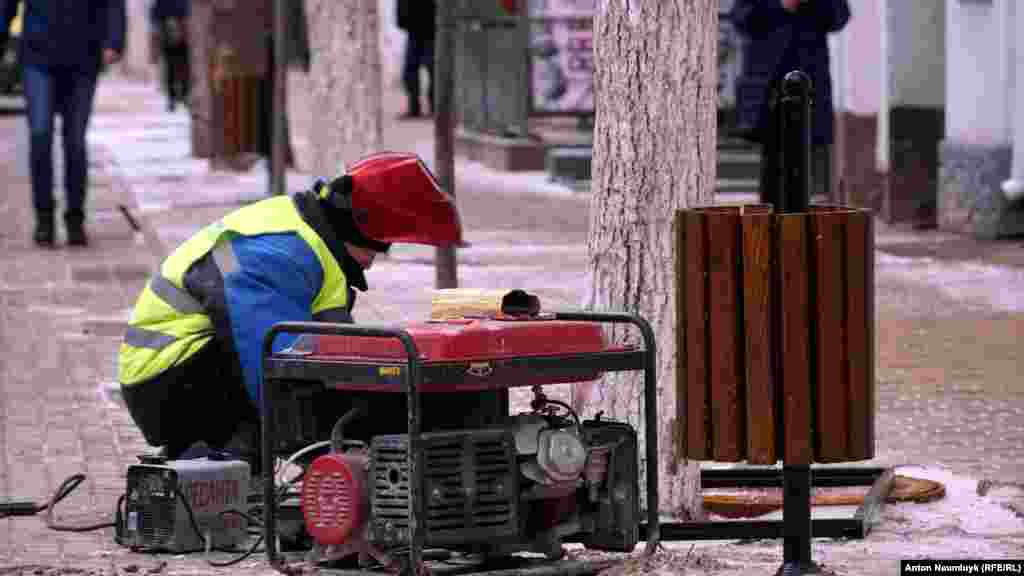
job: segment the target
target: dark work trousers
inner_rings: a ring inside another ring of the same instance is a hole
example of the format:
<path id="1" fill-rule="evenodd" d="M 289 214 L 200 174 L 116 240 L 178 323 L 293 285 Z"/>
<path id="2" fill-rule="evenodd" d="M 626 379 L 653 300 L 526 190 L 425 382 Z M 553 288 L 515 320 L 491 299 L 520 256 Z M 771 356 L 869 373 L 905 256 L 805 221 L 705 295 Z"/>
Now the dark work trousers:
<path id="1" fill-rule="evenodd" d="M 166 93 L 168 100 L 168 108 L 173 110 L 177 103 L 186 103 L 190 89 L 190 77 L 188 45 L 182 38 L 173 38 L 166 25 L 162 27 L 161 38 L 161 51 L 164 62 L 164 77 Z"/>
<path id="2" fill-rule="evenodd" d="M 258 412 L 247 394 L 239 366 L 232 355 L 224 354 L 215 339 L 186 361 L 148 380 L 122 387 L 123 395 L 131 416 L 151 446 L 165 446 L 169 458 L 176 458 L 198 442 L 205 442 L 209 447 L 233 452 L 249 461 L 255 474 L 259 469 L 259 423 Z"/>
<path id="3" fill-rule="evenodd" d="M 91 113 L 98 74 L 70 68 L 55 68 L 32 65 L 24 65 L 23 81 L 30 135 L 30 163 L 33 204 L 37 214 L 51 213 L 55 210 L 53 164 L 53 135 L 56 115 L 61 115 L 65 175 L 66 201 L 65 208 L 72 217 L 81 217 L 86 199 L 88 162 L 85 135 Z"/>
<path id="4" fill-rule="evenodd" d="M 413 33 L 408 33 L 402 75 L 403 83 L 409 102 L 409 107 L 407 111 L 410 115 L 419 115 L 421 111 L 419 98 L 421 94 L 420 87 L 420 78 L 419 71 L 421 67 L 426 69 L 430 78 L 427 92 L 428 104 L 433 112 L 433 80 L 434 58 L 434 39 Z"/>

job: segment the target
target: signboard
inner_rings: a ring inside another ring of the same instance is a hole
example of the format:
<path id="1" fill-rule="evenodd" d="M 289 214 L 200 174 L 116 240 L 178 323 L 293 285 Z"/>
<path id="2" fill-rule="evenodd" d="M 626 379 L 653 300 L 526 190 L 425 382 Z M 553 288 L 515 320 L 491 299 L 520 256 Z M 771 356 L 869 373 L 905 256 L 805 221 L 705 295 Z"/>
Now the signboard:
<path id="1" fill-rule="evenodd" d="M 531 111 L 542 113 L 591 114 L 594 110 L 593 74 L 594 70 L 593 27 L 593 18 L 595 11 L 595 0 L 529 0 L 531 72 Z"/>

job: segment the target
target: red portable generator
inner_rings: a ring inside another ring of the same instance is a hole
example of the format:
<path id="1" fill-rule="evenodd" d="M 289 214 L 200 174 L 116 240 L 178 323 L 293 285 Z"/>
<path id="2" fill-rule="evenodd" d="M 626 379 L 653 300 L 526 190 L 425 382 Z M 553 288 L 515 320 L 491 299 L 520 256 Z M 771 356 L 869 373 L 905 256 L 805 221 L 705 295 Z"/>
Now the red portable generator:
<path id="1" fill-rule="evenodd" d="M 306 532 L 317 550 L 329 558 L 354 556 L 386 562 L 396 556 L 391 552 L 429 547 L 498 557 L 525 551 L 560 557 L 562 542 L 577 541 L 590 548 L 630 552 L 638 541 L 640 520 L 637 433 L 631 425 L 595 417 L 583 420 L 568 404 L 546 396 L 541 385 L 592 381 L 605 371 L 647 369 L 646 350 L 654 350 L 645 330 L 646 349 L 608 347 L 598 321 L 558 319 L 475 319 L 416 323 L 390 328 L 311 323 L 280 324 L 270 332 L 265 351 L 277 333 L 310 333 L 288 351 L 265 355 L 264 414 L 273 414 L 263 440 L 265 457 L 330 438 L 333 449 L 306 464 L 299 499 Z M 530 406 L 511 414 L 508 389 L 524 386 L 534 389 Z M 274 560 L 275 516 L 272 512 L 266 522 L 268 553 Z M 267 485 L 267 509 L 275 506 L 272 482 Z"/>

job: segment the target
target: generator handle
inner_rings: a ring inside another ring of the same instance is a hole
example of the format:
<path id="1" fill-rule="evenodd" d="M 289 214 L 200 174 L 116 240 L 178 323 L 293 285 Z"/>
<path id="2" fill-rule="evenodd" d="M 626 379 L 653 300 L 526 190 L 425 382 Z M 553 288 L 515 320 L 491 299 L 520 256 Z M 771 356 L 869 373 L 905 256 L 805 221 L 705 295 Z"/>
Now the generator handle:
<path id="1" fill-rule="evenodd" d="M 272 326 L 264 338 L 262 352 L 264 361 L 273 355 L 273 343 L 276 337 L 285 334 L 313 334 L 398 339 L 405 349 L 407 362 L 404 378 L 407 393 L 409 450 L 408 463 L 410 477 L 416 478 L 421 466 L 419 449 L 421 365 L 419 351 L 412 336 L 405 330 L 397 327 L 319 322 L 279 322 Z M 277 570 L 284 573 L 290 572 L 284 565 L 284 558 L 278 554 L 276 535 L 276 489 L 274 485 L 273 462 L 273 439 L 276 432 L 272 414 L 274 386 L 263 385 L 261 393 L 262 433 L 262 459 L 264 463 L 264 543 L 269 563 Z M 409 548 L 410 566 L 420 566 L 423 542 L 423 526 L 416 508 L 420 501 L 419 486 L 417 482 L 410 482 L 409 514 L 411 534 L 411 544 Z"/>
<path id="2" fill-rule="evenodd" d="M 644 341 L 643 369 L 644 375 L 644 411 L 647 496 L 647 541 L 645 553 L 649 555 L 654 553 L 660 540 L 659 517 L 658 474 L 657 397 L 656 374 L 656 344 L 654 332 L 648 321 L 638 315 L 622 313 L 555 312 L 555 320 L 627 324 L 632 324 L 638 328 Z"/>

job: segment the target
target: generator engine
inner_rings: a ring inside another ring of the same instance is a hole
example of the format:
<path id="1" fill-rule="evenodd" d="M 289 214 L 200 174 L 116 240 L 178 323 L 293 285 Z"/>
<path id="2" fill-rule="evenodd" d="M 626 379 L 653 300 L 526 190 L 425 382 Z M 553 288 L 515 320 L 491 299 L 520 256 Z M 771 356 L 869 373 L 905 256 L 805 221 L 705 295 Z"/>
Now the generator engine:
<path id="1" fill-rule="evenodd" d="M 628 424 L 600 419 L 580 422 L 575 415 L 557 414 L 547 409 L 508 417 L 504 425 L 490 428 L 432 432 L 420 434 L 420 470 L 411 475 L 408 464 L 408 434 L 374 435 L 367 449 L 358 448 L 321 455 L 306 469 L 301 494 L 301 507 L 308 535 L 333 558 L 370 555 L 386 563 L 386 550 L 407 547 L 411 541 L 410 503 L 414 486 L 418 489 L 416 520 L 424 529 L 424 546 L 493 555 L 530 551 L 559 557 L 562 543 L 569 535 L 589 548 L 616 551 L 631 551 L 639 540 L 639 498 L 636 431 Z"/>

